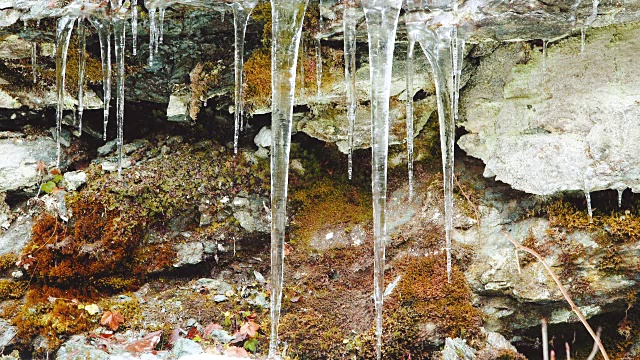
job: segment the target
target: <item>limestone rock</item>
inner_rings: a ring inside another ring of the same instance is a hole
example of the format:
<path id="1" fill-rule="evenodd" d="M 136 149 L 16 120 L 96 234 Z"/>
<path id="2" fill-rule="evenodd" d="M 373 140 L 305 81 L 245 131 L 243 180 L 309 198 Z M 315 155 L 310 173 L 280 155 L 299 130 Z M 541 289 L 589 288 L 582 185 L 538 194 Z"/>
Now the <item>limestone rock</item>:
<path id="1" fill-rule="evenodd" d="M 590 191 L 631 188 L 635 192 L 640 192 L 640 128 L 636 120 L 640 115 L 637 102 L 640 97 L 640 70 L 636 65 L 637 47 L 635 42 L 620 41 L 617 34 L 623 33 L 630 38 L 639 38 L 640 25 L 599 29 L 589 34 L 585 54 L 580 54 L 580 40 L 573 38 L 549 46 L 545 73 L 540 52 L 525 45 L 513 44 L 501 48 L 481 62 L 477 72 L 464 94 L 461 110 L 464 126 L 470 133 L 461 137 L 458 143 L 469 155 L 482 159 L 486 165 L 484 175 L 510 184 L 513 188 L 534 194 L 546 195 L 568 190 Z"/>
<path id="2" fill-rule="evenodd" d="M 34 140 L 18 139 L 0 139 L 0 153 L 4 154 L 0 159 L 0 191 L 11 191 L 29 188 L 34 189 L 38 184 L 40 180 L 40 175 L 36 167 L 36 161 L 42 161 L 46 164 L 55 164 L 56 160 L 56 143 L 50 138 L 44 137 L 40 137 Z"/>
<path id="3" fill-rule="evenodd" d="M 87 344 L 87 338 L 83 335 L 74 335 L 66 342 L 62 346 L 57 352 L 56 359 L 63 360 L 108 360 L 111 358 L 109 354 L 104 351 Z"/>
<path id="4" fill-rule="evenodd" d="M 17 333 L 17 327 L 13 326 L 7 321 L 3 319 L 0 319 L 0 348 L 4 349 L 8 345 L 10 344 Z"/>
<path id="5" fill-rule="evenodd" d="M 254 195 L 249 195 L 245 197 L 238 195 L 232 202 L 234 218 L 239 222 L 241 227 L 250 232 L 256 232 L 269 233 L 270 231 L 269 213 L 265 209 L 265 205 L 269 200 L 260 196 Z"/>
<path id="6" fill-rule="evenodd" d="M 66 190 L 70 191 L 74 191 L 87 182 L 87 176 L 85 172 L 81 170 L 77 171 L 73 171 L 64 173 L 63 178 L 64 176 L 64 186 Z"/>
<path id="7" fill-rule="evenodd" d="M 194 341 L 189 339 L 181 338 L 174 343 L 170 353 L 174 358 L 179 359 L 184 357 L 188 355 L 195 355 L 203 353 L 204 351 L 200 345 Z"/>
<path id="8" fill-rule="evenodd" d="M 177 253 L 176 258 L 177 258 L 173 265 L 175 267 L 181 267 L 187 265 L 194 265 L 199 263 L 203 261 L 204 257 L 204 245 L 200 242 L 190 242 L 188 243 L 184 243 L 176 244 L 175 249 Z"/>

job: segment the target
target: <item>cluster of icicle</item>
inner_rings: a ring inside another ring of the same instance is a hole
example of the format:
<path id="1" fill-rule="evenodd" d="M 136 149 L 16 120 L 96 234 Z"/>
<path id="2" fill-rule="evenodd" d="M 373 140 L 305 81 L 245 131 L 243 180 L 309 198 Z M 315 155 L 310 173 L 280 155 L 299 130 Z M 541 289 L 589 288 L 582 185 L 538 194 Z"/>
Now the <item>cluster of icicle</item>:
<path id="1" fill-rule="evenodd" d="M 124 61 L 126 18 L 130 10 L 123 5 L 122 0 L 112 0 L 109 4 L 87 1 L 77 2 L 67 8 L 67 12 L 58 19 L 56 31 L 56 74 L 57 98 L 56 121 L 57 155 L 57 165 L 60 166 L 61 154 L 61 128 L 63 113 L 65 109 L 65 86 L 67 55 L 73 29 L 77 22 L 78 47 L 79 51 L 78 101 L 77 114 L 79 132 L 82 133 L 83 98 L 86 56 L 86 21 L 88 21 L 95 27 L 100 43 L 103 76 L 104 108 L 104 121 L 103 136 L 106 140 L 106 131 L 109 118 L 109 106 L 111 98 L 111 38 L 113 34 L 116 63 L 116 99 L 118 174 L 121 174 L 122 164 L 123 127 L 124 117 L 124 84 L 125 74 Z"/>
<path id="2" fill-rule="evenodd" d="M 386 0 L 343 0 L 344 9 L 343 18 L 346 100 L 347 105 L 349 177 L 351 179 L 355 119 L 358 100 L 356 94 L 356 33 L 359 6 L 364 10 L 368 38 L 371 90 L 372 184 L 374 231 L 374 298 L 376 317 L 376 353 L 379 360 L 382 352 L 385 246 L 388 240 L 385 220 L 389 131 L 389 102 L 394 46 L 401 9 L 404 4 L 404 19 L 408 40 L 406 87 L 406 116 L 409 186 L 409 198 L 413 197 L 413 94 L 414 50 L 418 44 L 432 69 L 435 84 L 440 132 L 444 186 L 445 240 L 448 280 L 451 275 L 451 238 L 453 227 L 454 144 L 458 107 L 460 82 L 469 15 L 459 10 L 455 0 Z M 272 14 L 272 128 L 271 167 L 271 325 L 269 358 L 278 358 L 278 332 L 284 276 L 284 250 L 289 161 L 297 64 L 303 20 L 309 0 L 271 0 Z M 56 68 L 58 105 L 56 130 L 58 142 L 58 164 L 60 160 L 60 135 L 63 111 L 67 52 L 73 29 L 76 23 L 79 42 L 78 127 L 82 128 L 84 71 L 86 58 L 85 41 L 87 20 L 95 28 L 99 38 L 102 62 L 104 94 L 104 134 L 105 140 L 111 96 L 111 64 L 112 34 L 116 61 L 116 104 L 118 159 L 118 174 L 122 168 L 123 123 L 124 117 L 124 61 L 126 20 L 131 19 L 133 56 L 137 53 L 138 10 L 136 0 L 123 4 L 123 0 L 111 0 L 108 4 L 95 0 L 77 1 L 59 18 L 56 32 L 57 48 Z M 235 36 L 235 111 L 234 153 L 238 151 L 238 135 L 244 124 L 242 73 L 245 32 L 249 16 L 259 0 L 236 0 L 223 3 L 233 11 Z M 149 13 L 150 36 L 148 66 L 157 63 L 158 47 L 163 41 L 165 9 L 178 1 L 144 0 Z M 314 35 L 316 52 L 317 97 L 321 97 L 322 60 L 320 44 L 324 27 L 321 3 L 320 30 Z M 599 0 L 593 0 L 593 11 L 581 28 L 584 44 L 584 31 L 596 19 Z M 589 191 L 585 191 L 591 216 Z M 34 46 L 32 53 L 34 68 L 36 50 Z M 189 0 L 196 5 L 203 5 L 197 0 Z M 547 40 L 542 48 L 546 55 Z M 576 0 L 575 11 L 582 0 Z"/>
<path id="3" fill-rule="evenodd" d="M 406 24 L 409 35 L 407 86 L 407 135 L 409 163 L 410 197 L 413 192 L 412 178 L 413 124 L 413 51 L 417 42 L 423 50 L 433 70 L 436 87 L 441 138 L 444 181 L 446 250 L 448 279 L 451 272 L 451 235 L 453 228 L 453 159 L 455 124 L 457 118 L 460 81 L 465 42 L 459 33 L 457 4 L 448 2 L 431 8 L 428 16 L 422 1 L 406 0 Z M 284 267 L 284 249 L 288 169 L 297 55 L 303 16 L 308 0 L 282 1 L 272 0 L 273 27 L 272 58 L 272 124 L 271 183 L 272 216 L 271 257 L 272 276 L 271 289 L 271 333 L 269 358 L 278 358 L 278 334 Z M 376 314 L 376 355 L 380 360 L 382 346 L 385 248 L 387 237 L 385 215 L 386 208 L 389 125 L 389 104 L 393 55 L 402 0 L 361 0 L 365 15 L 368 37 L 371 90 L 372 180 L 374 231 L 374 299 Z M 347 103 L 349 158 L 349 178 L 352 174 L 353 132 L 357 102 L 355 91 L 355 64 L 357 13 L 358 1 L 345 0 L 343 19 L 346 97 Z M 320 34 L 315 34 L 318 97 L 321 97 L 321 75 Z M 436 14 L 448 14 L 449 23 L 430 24 Z"/>
<path id="4" fill-rule="evenodd" d="M 86 21 L 92 24 L 99 38 L 102 65 L 104 114 L 103 125 L 103 140 L 106 140 L 112 88 L 111 84 L 112 72 L 112 36 L 116 63 L 116 100 L 118 175 L 121 176 L 123 161 L 122 157 L 124 110 L 125 70 L 124 66 L 126 38 L 126 21 L 130 18 L 132 35 L 132 54 L 137 55 L 138 11 L 137 0 L 125 3 L 121 0 L 111 0 L 107 3 L 96 0 L 77 0 L 65 8 L 65 13 L 58 19 L 56 31 L 56 77 L 57 105 L 56 118 L 57 164 L 59 168 L 61 159 L 61 134 L 63 113 L 65 109 L 65 86 L 67 55 L 73 29 L 77 25 L 79 72 L 78 76 L 77 115 L 74 111 L 74 117 L 77 121 L 78 131 L 82 134 L 82 121 L 84 106 L 84 85 L 86 58 Z M 238 0 L 227 4 L 232 10 L 234 17 L 235 37 L 235 75 L 236 79 L 235 94 L 235 152 L 237 153 L 238 133 L 243 124 L 242 85 L 244 37 L 247 21 L 258 0 Z M 149 49 L 148 66 L 153 67 L 158 54 L 158 45 L 163 43 L 165 9 L 175 2 L 156 0 L 144 0 L 149 13 Z M 31 56 L 33 72 L 33 81 L 36 82 L 36 46 L 33 42 Z M 224 13 L 224 7 L 215 9 Z"/>
<path id="5" fill-rule="evenodd" d="M 344 47 L 349 149 L 349 179 L 352 174 L 353 137 L 357 102 L 355 82 L 357 9 L 361 5 L 365 14 L 368 36 L 371 86 L 372 180 L 374 231 L 374 295 L 376 315 L 376 354 L 381 358 L 385 248 L 387 237 L 385 214 L 386 207 L 389 128 L 389 103 L 393 54 L 402 0 L 348 0 L 344 0 Z M 271 171 L 271 326 L 269 358 L 278 358 L 278 331 L 284 274 L 284 249 L 289 160 L 297 63 L 303 20 L 308 0 L 272 0 L 272 124 Z M 421 0 L 406 0 L 405 20 L 409 41 L 407 83 L 407 132 L 410 196 L 413 196 L 413 107 L 413 53 L 416 43 L 421 47 L 433 70 L 436 88 L 441 139 L 444 180 L 446 250 L 448 278 L 451 271 L 451 241 L 453 206 L 453 150 L 464 42 L 459 33 L 457 4 L 447 2 L 431 7 L 428 15 Z M 102 2 L 80 1 L 58 20 L 56 36 L 57 44 L 56 70 L 58 99 L 56 132 L 58 141 L 58 165 L 60 161 L 60 138 L 63 110 L 67 52 L 73 28 L 77 22 L 79 45 L 78 128 L 82 126 L 86 20 L 95 27 L 100 42 L 104 92 L 104 134 L 105 140 L 111 96 L 111 64 L 112 34 L 116 61 L 116 90 L 118 174 L 122 171 L 123 122 L 124 118 L 124 60 L 127 18 L 131 20 L 133 55 L 137 53 L 138 8 L 136 0 L 123 4 L 123 0 L 112 0 L 107 4 Z M 244 35 L 249 15 L 259 0 L 239 0 L 228 3 L 234 15 L 235 43 L 235 123 L 234 150 L 237 154 L 238 134 L 243 126 L 242 75 Z M 163 42 L 163 25 L 165 10 L 172 2 L 153 0 L 144 0 L 149 13 L 150 36 L 148 66 L 154 66 L 158 53 L 158 45 Z M 323 25 L 315 36 L 318 98 L 321 94 L 322 62 L 320 48 Z M 449 22 L 432 24 L 433 14 L 445 14 Z"/>

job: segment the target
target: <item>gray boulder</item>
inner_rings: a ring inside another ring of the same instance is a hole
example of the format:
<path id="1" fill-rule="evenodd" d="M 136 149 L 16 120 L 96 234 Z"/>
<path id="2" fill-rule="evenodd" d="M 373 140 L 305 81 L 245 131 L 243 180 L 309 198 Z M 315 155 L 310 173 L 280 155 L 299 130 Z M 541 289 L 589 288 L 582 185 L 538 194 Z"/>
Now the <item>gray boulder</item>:
<path id="1" fill-rule="evenodd" d="M 36 165 L 37 161 L 41 161 L 47 164 L 55 164 L 56 160 L 56 145 L 55 141 L 47 137 L 39 137 L 34 140 L 20 139 L 0 139 L 0 151 L 3 155 L 0 159 L 0 191 L 12 191 L 26 189 L 35 190 L 41 179 L 41 174 L 39 174 Z"/>
<path id="2" fill-rule="evenodd" d="M 568 190 L 592 191 L 630 188 L 635 192 L 640 192 L 640 128 L 636 120 L 640 117 L 637 101 L 640 96 L 640 69 L 636 66 L 637 48 L 634 43 L 618 40 L 618 34 L 624 33 L 625 37 L 636 38 L 640 35 L 640 25 L 631 25 L 591 31 L 585 51 L 581 55 L 579 38 L 571 38 L 549 46 L 546 62 L 538 50 L 522 44 L 513 44 L 502 47 L 482 61 L 475 76 L 465 91 L 461 110 L 462 124 L 470 133 L 461 137 L 458 143 L 469 155 L 482 159 L 486 165 L 484 175 L 510 184 L 513 188 L 534 194 L 545 195 Z"/>

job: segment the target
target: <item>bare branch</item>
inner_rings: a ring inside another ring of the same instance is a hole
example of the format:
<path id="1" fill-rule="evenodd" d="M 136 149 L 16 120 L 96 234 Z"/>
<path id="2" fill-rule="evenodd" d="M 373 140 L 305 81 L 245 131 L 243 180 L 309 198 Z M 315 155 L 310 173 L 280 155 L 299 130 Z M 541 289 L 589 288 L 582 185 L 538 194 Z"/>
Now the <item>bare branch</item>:
<path id="1" fill-rule="evenodd" d="M 532 255 L 538 259 L 553 279 L 573 311 L 578 317 L 596 343 L 605 360 L 610 360 L 599 338 L 588 323 L 586 319 L 579 309 L 575 304 L 562 284 L 559 279 L 552 270 L 539 253 L 534 250 L 524 246 L 518 243 L 514 240 L 503 230 L 503 235 L 515 246 L 517 250 L 522 250 Z"/>

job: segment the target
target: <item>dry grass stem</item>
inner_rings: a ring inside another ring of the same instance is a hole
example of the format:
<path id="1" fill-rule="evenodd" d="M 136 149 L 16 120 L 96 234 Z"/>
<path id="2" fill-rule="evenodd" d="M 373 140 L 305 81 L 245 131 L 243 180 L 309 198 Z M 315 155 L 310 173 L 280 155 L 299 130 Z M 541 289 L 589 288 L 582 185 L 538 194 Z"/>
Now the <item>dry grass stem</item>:
<path id="1" fill-rule="evenodd" d="M 588 323 L 586 319 L 569 295 L 567 291 L 550 267 L 538 252 L 535 251 L 518 243 L 514 240 L 504 231 L 503 232 L 504 236 L 515 246 L 517 250 L 522 250 L 532 255 L 538 259 L 553 279 L 573 311 L 574 312 L 590 334 L 596 343 L 605 360 L 610 360 L 599 338 Z"/>

